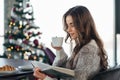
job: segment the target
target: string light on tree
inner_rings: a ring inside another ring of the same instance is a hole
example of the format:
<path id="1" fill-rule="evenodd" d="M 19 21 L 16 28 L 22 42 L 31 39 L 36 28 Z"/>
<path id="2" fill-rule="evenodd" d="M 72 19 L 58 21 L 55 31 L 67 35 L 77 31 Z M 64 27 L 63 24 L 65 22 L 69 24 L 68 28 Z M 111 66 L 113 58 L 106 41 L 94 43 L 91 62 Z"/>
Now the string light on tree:
<path id="1" fill-rule="evenodd" d="M 42 33 L 40 31 L 40 27 L 36 25 L 35 24 L 34 19 L 35 19 L 33 15 L 33 8 L 30 2 L 28 1 L 30 0 L 15 0 L 16 2 L 13 6 L 12 10 L 11 8 L 11 13 L 9 18 L 8 21 L 8 27 L 5 31 L 5 41 L 4 45 L 5 49 L 4 55 L 8 58 L 18 59 L 33 60 L 37 60 L 41 62 L 49 63 L 49 59 L 48 58 L 43 50 L 43 45 L 39 43 L 42 43 L 40 39 L 41 39 L 41 35 Z"/>

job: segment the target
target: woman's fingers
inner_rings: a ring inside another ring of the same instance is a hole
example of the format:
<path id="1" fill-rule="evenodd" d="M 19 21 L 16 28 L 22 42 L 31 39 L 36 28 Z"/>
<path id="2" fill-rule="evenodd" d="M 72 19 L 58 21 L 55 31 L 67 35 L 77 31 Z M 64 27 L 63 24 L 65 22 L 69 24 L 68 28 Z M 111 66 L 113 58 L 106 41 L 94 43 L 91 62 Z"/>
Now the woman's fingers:
<path id="1" fill-rule="evenodd" d="M 41 72 L 41 71 L 37 66 L 34 70 L 34 71 L 33 75 L 37 78 L 42 80 L 47 76 L 45 74 Z"/>
<path id="2" fill-rule="evenodd" d="M 35 66 L 34 71 L 41 71 L 40 68 L 36 67 Z"/>

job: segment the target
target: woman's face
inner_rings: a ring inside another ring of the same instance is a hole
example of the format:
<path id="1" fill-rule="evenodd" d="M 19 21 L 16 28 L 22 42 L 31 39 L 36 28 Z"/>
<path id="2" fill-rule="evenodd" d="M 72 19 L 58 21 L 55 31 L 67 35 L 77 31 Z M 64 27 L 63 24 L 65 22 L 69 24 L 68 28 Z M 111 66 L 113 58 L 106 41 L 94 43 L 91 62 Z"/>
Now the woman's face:
<path id="1" fill-rule="evenodd" d="M 71 38 L 75 40 L 76 39 L 77 39 L 78 34 L 76 29 L 75 28 L 73 21 L 72 16 L 68 15 L 66 18 L 66 22 L 68 27 L 67 30 L 67 31 L 70 35 Z"/>

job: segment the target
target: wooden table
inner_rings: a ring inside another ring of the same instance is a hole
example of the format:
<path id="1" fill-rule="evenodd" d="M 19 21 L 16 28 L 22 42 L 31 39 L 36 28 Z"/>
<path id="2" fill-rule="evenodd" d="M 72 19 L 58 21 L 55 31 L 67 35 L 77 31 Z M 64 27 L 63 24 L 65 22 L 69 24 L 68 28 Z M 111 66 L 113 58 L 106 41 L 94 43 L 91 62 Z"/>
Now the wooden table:
<path id="1" fill-rule="evenodd" d="M 18 70 L 18 72 L 10 74 L 0 74 L 0 80 L 22 80 L 23 78 L 27 78 L 27 80 L 34 80 L 33 74 L 33 70 L 28 71 L 24 71 Z M 5 58 L 0 58 L 0 67 L 6 65 L 10 65 L 15 67 L 18 68 L 18 66 L 29 65 L 33 66 L 31 65 L 31 61 L 23 60 L 7 59 Z"/>

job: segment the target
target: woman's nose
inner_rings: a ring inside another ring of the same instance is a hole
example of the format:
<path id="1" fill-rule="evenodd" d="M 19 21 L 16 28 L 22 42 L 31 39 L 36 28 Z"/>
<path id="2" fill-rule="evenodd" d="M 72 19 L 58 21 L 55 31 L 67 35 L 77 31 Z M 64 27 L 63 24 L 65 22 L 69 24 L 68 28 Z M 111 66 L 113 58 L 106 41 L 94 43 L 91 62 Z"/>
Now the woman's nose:
<path id="1" fill-rule="evenodd" d="M 70 32 L 71 30 L 71 28 L 69 26 L 67 29 L 67 32 Z"/>

